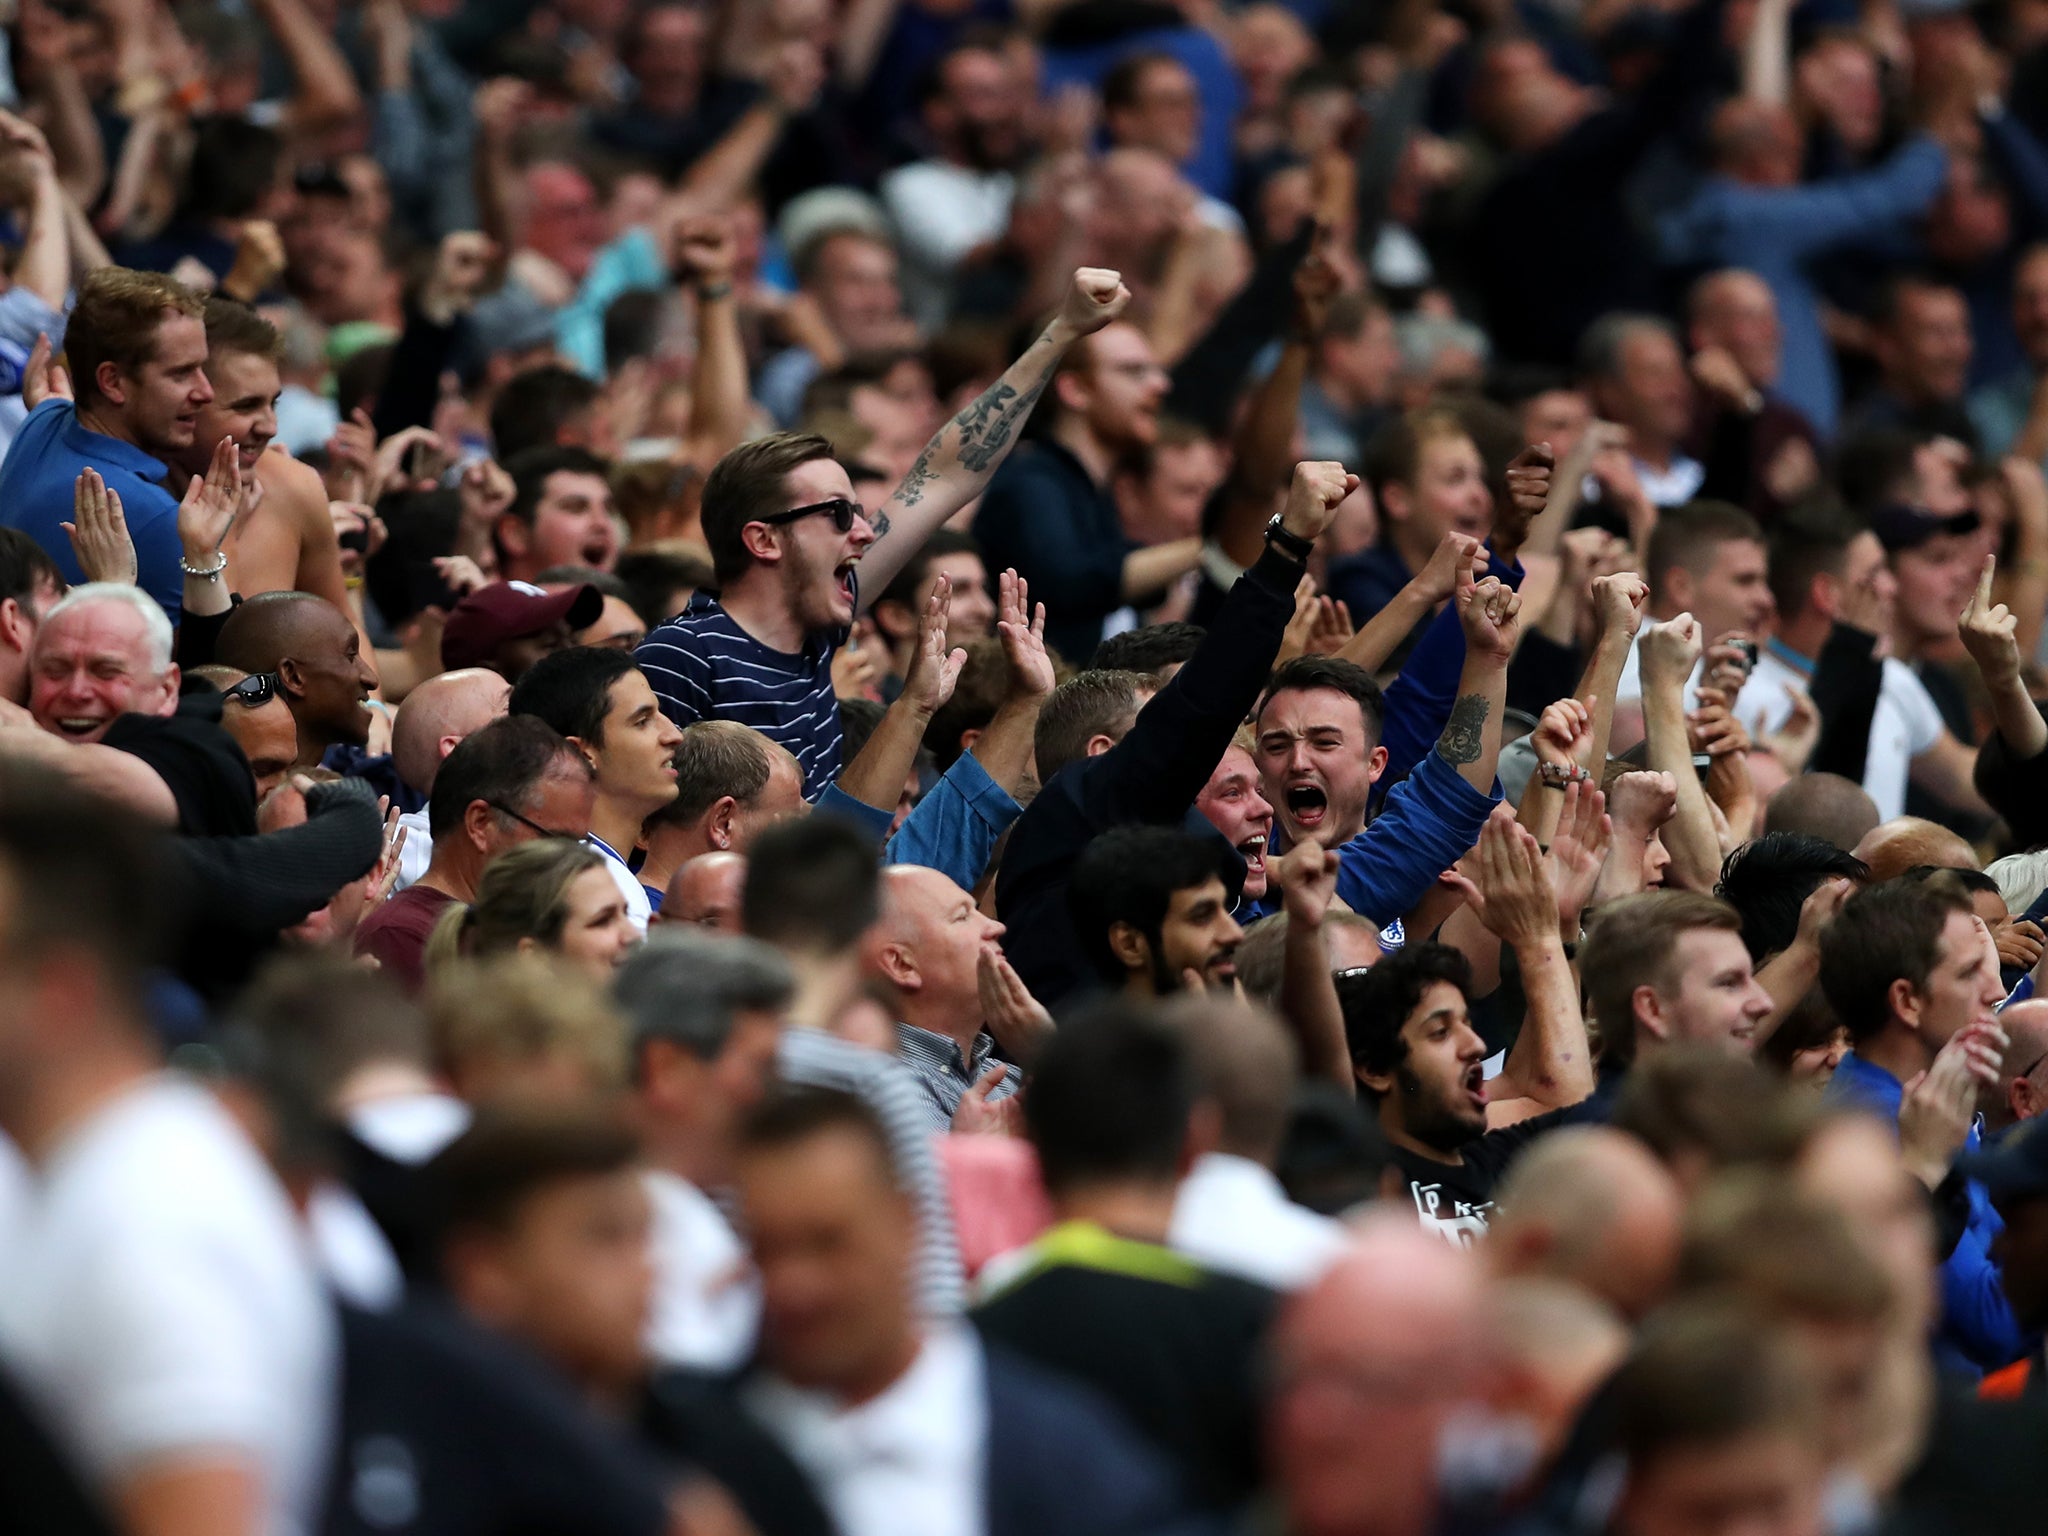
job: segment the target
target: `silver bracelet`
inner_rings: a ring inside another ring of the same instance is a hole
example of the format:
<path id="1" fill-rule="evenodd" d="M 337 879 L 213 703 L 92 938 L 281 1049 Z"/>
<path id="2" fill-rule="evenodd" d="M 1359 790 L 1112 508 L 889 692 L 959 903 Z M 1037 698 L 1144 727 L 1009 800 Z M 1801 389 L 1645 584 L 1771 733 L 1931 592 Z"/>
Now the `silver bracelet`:
<path id="1" fill-rule="evenodd" d="M 188 563 L 182 555 L 178 562 L 181 573 L 188 577 L 205 580 L 217 580 L 221 578 L 227 564 L 227 558 L 224 552 L 218 552 L 215 564 L 211 568 L 203 569 L 197 568 Z"/>

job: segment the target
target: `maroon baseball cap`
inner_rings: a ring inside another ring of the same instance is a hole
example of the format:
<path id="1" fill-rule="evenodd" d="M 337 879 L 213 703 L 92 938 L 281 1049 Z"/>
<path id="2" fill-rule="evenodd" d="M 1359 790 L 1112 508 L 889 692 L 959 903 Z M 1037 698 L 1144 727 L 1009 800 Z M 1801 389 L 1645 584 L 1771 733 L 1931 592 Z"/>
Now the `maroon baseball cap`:
<path id="1" fill-rule="evenodd" d="M 603 612 L 603 596 L 594 586 L 580 585 L 553 592 L 523 581 L 501 581 L 478 588 L 462 598 L 447 620 L 441 642 L 441 663 L 446 670 L 489 665 L 502 643 L 532 635 L 564 621 L 573 633 L 595 623 Z"/>

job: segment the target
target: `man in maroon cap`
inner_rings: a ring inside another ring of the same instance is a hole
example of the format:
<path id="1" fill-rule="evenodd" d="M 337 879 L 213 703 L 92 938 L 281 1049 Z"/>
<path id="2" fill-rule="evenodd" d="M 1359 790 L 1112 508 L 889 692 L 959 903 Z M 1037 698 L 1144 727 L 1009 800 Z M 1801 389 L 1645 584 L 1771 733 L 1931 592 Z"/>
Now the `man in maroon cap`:
<path id="1" fill-rule="evenodd" d="M 483 667 L 497 672 L 514 684 L 542 657 L 570 646 L 573 634 L 596 622 L 605 608 L 602 594 L 591 585 L 574 586 L 551 592 L 525 581 L 501 581 L 480 587 L 463 597 L 447 620 L 440 647 L 443 668 Z"/>

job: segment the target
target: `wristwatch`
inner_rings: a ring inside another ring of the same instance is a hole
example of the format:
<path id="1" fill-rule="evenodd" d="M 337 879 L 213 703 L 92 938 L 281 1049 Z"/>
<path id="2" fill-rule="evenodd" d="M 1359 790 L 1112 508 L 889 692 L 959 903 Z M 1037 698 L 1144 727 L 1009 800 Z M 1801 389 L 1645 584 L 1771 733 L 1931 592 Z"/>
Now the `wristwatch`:
<path id="1" fill-rule="evenodd" d="M 1284 527 L 1284 513 L 1275 513 L 1264 528 L 1264 540 L 1298 561 L 1306 562 L 1313 551 L 1314 542 L 1290 531 Z"/>

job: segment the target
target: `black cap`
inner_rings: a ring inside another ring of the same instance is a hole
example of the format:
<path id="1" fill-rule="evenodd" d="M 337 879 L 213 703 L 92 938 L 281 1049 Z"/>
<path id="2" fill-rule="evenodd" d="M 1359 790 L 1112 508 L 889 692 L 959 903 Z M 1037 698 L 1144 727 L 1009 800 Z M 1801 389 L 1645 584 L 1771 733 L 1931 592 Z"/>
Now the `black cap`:
<path id="1" fill-rule="evenodd" d="M 2048 1119 L 2039 1119 L 2016 1126 L 1993 1144 L 1965 1152 L 1957 1159 L 1956 1170 L 1983 1185 L 1994 1197 L 2003 1195 L 2024 1198 L 2048 1197 Z"/>
<path id="2" fill-rule="evenodd" d="M 1965 535 L 1976 531 L 1980 525 L 1980 516 L 1974 509 L 1942 517 L 1905 504 L 1890 504 L 1871 513 L 1870 526 L 1888 553 L 1917 548 L 1940 535 Z"/>

